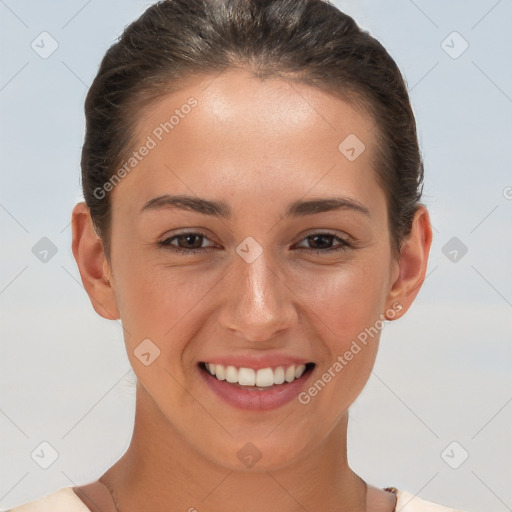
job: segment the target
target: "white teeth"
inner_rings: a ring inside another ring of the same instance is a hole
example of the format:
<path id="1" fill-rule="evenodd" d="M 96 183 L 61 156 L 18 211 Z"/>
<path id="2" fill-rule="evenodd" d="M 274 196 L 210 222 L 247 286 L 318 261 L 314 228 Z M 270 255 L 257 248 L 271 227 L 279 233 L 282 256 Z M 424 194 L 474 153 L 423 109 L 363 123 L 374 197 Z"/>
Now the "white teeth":
<path id="1" fill-rule="evenodd" d="M 250 386 L 254 386 L 255 384 L 256 379 L 255 372 L 253 369 L 247 368 L 240 368 L 238 372 L 238 383 L 241 385 Z"/>
<path id="2" fill-rule="evenodd" d="M 268 387 L 274 385 L 274 373 L 271 368 L 266 368 L 264 369 L 259 369 L 256 374 L 255 385 L 259 387 Z M 240 384 L 242 382 L 239 380 Z"/>
<path id="3" fill-rule="evenodd" d="M 294 380 L 295 378 L 295 366 L 293 365 L 289 367 L 288 367 L 285 373 L 285 378 L 286 382 L 290 382 Z"/>
<path id="4" fill-rule="evenodd" d="M 210 374 L 220 380 L 225 380 L 230 383 L 237 383 L 243 386 L 254 386 L 262 388 L 283 384 L 285 381 L 289 383 L 303 375 L 306 369 L 306 365 L 293 365 L 286 367 L 281 366 L 274 369 L 269 367 L 257 370 L 250 368 L 242 367 L 238 369 L 234 366 L 230 366 L 224 367 L 223 365 L 211 363 L 204 363 Z"/>
<path id="5" fill-rule="evenodd" d="M 225 368 L 221 365 L 215 365 L 215 372 L 211 374 L 216 376 L 218 380 L 222 380 L 221 381 L 226 379 Z"/>
<path id="6" fill-rule="evenodd" d="M 298 365 L 295 370 L 295 378 L 299 378 L 304 372 L 306 367 L 305 365 Z"/>
<path id="7" fill-rule="evenodd" d="M 274 378 L 273 376 L 274 382 L 274 384 L 280 384 L 284 383 L 285 379 L 285 372 L 283 367 L 278 367 L 274 372 Z"/>
<path id="8" fill-rule="evenodd" d="M 226 381 L 230 383 L 237 383 L 238 381 L 238 372 L 234 366 L 228 366 L 226 369 Z"/>

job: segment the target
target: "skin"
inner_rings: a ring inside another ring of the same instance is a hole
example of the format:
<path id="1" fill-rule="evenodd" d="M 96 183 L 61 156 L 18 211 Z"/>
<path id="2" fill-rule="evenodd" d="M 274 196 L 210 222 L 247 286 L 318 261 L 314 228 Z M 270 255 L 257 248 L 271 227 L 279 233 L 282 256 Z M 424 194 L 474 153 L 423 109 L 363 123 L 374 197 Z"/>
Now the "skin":
<path id="1" fill-rule="evenodd" d="M 409 309 L 424 280 L 432 236 L 428 210 L 419 207 L 398 259 L 392 256 L 385 195 L 375 179 L 374 122 L 347 103 L 315 88 L 275 78 L 262 81 L 239 69 L 190 80 L 186 87 L 157 101 L 139 115 L 136 149 L 170 113 L 193 97 L 199 102 L 115 188 L 111 196 L 112 212 L 111 254 L 107 258 L 101 240 L 93 229 L 88 208 L 81 202 L 73 210 L 73 252 L 93 307 L 103 318 L 122 320 L 128 357 L 138 379 L 134 433 L 127 453 L 100 478 L 114 493 L 120 511 L 185 511 L 194 506 L 199 512 L 332 510 L 341 511 L 393 511 L 395 496 L 367 484 L 348 465 L 346 448 L 348 409 L 368 381 L 377 353 L 380 332 L 306 406 L 294 400 L 274 410 L 256 412 L 237 409 L 219 400 L 200 380 L 196 364 L 219 355 L 276 353 L 300 356 L 316 363 L 311 382 L 318 380 L 362 332 L 391 310 L 397 320 Z M 140 211 L 147 201 L 164 194 L 185 194 L 228 203 L 233 213 L 231 220 L 174 208 Z M 283 214 L 291 202 L 335 196 L 348 196 L 368 208 L 369 216 L 349 208 L 289 218 Z M 203 248 L 196 254 L 183 256 L 156 242 L 187 231 L 203 233 L 206 238 L 174 239 L 174 246 Z M 338 149 L 338 145 L 350 134 L 356 134 L 367 149 L 351 162 Z M 159 348 L 161 355 L 146 367 L 133 352 L 148 337 Z M 249 264 L 235 250 L 250 235 L 261 246 L 262 254 Z M 263 456 L 252 468 L 244 466 L 236 453 L 250 441 Z M 337 238 L 315 240 L 308 237 L 318 232 L 330 232 L 351 242 L 347 250 L 328 253 L 325 248 L 340 246 Z M 307 248 L 323 250 L 322 254 L 307 254 Z"/>

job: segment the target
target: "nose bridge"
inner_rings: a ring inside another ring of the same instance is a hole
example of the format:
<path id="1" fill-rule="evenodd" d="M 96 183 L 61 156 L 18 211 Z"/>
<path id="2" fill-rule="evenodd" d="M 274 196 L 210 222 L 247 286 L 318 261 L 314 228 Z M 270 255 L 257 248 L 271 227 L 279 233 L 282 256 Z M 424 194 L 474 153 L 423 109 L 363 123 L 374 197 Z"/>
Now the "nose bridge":
<path id="1" fill-rule="evenodd" d="M 277 332 L 286 328 L 293 319 L 293 306 L 286 288 L 270 250 L 264 250 L 260 245 L 256 246 L 250 242 L 240 244 L 232 264 L 231 277 L 228 281 L 227 303 L 223 305 L 224 309 L 222 319 L 224 327 L 236 330 L 246 339 L 254 341 L 267 340 Z M 260 253 L 254 260 L 255 254 Z"/>

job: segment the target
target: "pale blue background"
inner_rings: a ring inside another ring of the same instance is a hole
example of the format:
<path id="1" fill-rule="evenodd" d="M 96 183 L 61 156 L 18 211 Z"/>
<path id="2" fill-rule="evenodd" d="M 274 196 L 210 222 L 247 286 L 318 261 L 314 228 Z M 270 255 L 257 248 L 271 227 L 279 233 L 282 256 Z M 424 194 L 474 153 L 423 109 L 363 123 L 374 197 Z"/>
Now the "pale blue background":
<path id="1" fill-rule="evenodd" d="M 410 88 L 426 170 L 425 201 L 430 209 L 435 231 L 428 276 L 413 308 L 404 318 L 386 327 L 373 376 L 350 412 L 349 457 L 353 468 L 370 483 L 383 487 L 393 485 L 427 499 L 469 511 L 512 511 L 512 346 L 512 199 L 511 145 L 512 109 L 512 4 L 510 0 L 455 1 L 399 0 L 389 1 L 335 1 L 383 43 L 402 69 Z M 125 452 L 132 434 L 134 406 L 131 373 L 119 323 L 102 319 L 93 310 L 84 291 L 71 252 L 70 216 L 73 205 L 80 199 L 79 160 L 84 131 L 83 100 L 104 53 L 126 25 L 137 17 L 149 3 L 135 0 L 80 0 L 56 1 L 0 0 L 1 67 L 0 72 L 1 158 L 0 212 L 2 231 L 0 282 L 0 509 L 6 509 L 65 486 L 86 483 L 99 476 Z M 58 452 L 58 459 L 45 471 L 31 459 L 31 452 L 45 440 Z M 42 59 L 30 46 L 42 31 L 50 33 L 60 46 L 48 59 Z M 450 58 L 440 43 L 456 30 L 470 46 L 458 59 Z M 450 468 L 440 454 L 454 440 L 470 454 L 458 469 Z M 443 254 L 442 249 L 454 235 L 468 247 L 468 253 L 455 264 Z M 57 247 L 57 253 L 45 264 L 35 257 L 31 248 L 44 236 Z"/>

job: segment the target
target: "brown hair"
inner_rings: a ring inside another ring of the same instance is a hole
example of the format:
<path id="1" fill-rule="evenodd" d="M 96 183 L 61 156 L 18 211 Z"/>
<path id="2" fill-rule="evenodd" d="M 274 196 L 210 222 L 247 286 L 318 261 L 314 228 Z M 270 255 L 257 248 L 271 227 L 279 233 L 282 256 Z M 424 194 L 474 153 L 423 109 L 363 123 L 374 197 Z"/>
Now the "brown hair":
<path id="1" fill-rule="evenodd" d="M 194 75 L 218 73 L 231 68 L 244 67 L 260 78 L 279 77 L 317 87 L 347 100 L 366 111 L 376 123 L 378 161 L 374 164 L 378 181 L 387 198 L 391 245 L 395 256 L 399 253 L 403 238 L 408 235 L 422 194 L 423 166 L 418 144 L 415 121 L 404 80 L 395 62 L 381 44 L 367 32 L 359 28 L 353 19 L 325 0 L 164 0 L 154 4 L 124 30 L 118 41 L 109 48 L 105 55 L 85 101 L 86 131 L 81 160 L 83 193 L 97 232 L 102 237 L 107 257 L 109 252 L 111 207 L 109 195 L 103 188 L 133 148 L 137 117 L 143 108 L 152 101 L 174 90 Z"/>

